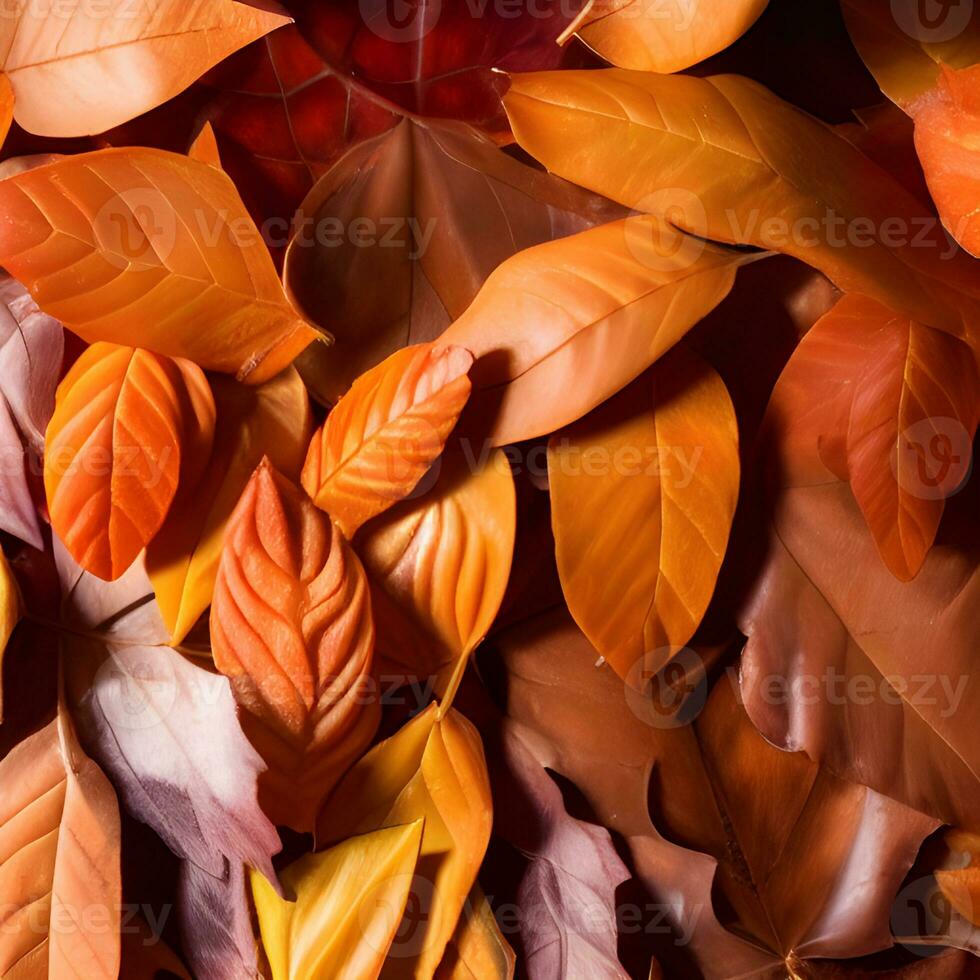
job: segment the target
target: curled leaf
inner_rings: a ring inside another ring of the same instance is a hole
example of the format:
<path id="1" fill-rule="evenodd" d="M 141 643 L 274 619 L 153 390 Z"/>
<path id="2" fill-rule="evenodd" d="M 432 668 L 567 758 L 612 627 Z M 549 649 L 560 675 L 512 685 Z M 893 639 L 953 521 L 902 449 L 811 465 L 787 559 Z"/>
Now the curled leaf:
<path id="1" fill-rule="evenodd" d="M 441 451 L 469 396 L 470 382 L 467 373 L 474 358 L 467 350 L 452 346 L 425 344 L 399 350 L 359 378 L 335 407 L 311 441 L 302 476 L 303 486 L 319 507 L 328 512 L 349 538 L 366 521 L 411 493 Z"/>
<path id="2" fill-rule="evenodd" d="M 215 589 L 210 621 L 215 664 L 230 680 L 244 714 L 243 727 L 269 767 L 262 780 L 262 803 L 275 822 L 303 830 L 311 829 L 324 797 L 371 740 L 379 720 L 378 700 L 365 696 L 364 681 L 371 671 L 374 637 L 367 581 L 359 561 L 334 524 L 300 491 L 263 460 L 247 486 L 228 524 Z"/>
<path id="3" fill-rule="evenodd" d="M 255 384 L 277 375 L 316 335 L 295 313 L 285 297 L 271 259 L 232 182 L 222 171 L 186 156 L 143 148 L 118 148 L 64 157 L 38 169 L 15 174 L 0 182 L 0 208 L 7 217 L 0 231 L 0 263 L 29 288 L 38 305 L 86 340 L 138 345 L 161 354 L 187 358 L 207 369 L 235 373 Z"/>

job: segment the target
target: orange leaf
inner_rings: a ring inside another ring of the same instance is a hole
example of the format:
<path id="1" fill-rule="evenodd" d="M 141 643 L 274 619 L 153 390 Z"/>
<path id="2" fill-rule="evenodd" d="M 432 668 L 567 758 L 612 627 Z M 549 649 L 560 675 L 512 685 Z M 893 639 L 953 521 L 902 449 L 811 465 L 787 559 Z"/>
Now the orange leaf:
<path id="1" fill-rule="evenodd" d="M 189 451 L 184 472 L 192 480 L 199 476 L 201 460 L 207 460 L 214 429 L 214 402 L 202 371 L 189 361 L 173 360 L 135 348 L 99 343 L 84 352 L 59 386 L 55 411 L 47 429 L 44 480 L 52 526 L 77 562 L 85 569 L 109 581 L 123 574 L 159 530 L 176 492 L 184 444 Z"/>
<path id="2" fill-rule="evenodd" d="M 181 155 L 143 148 L 118 148 L 65 157 L 36 169 L 17 173 L 0 182 L 0 211 L 6 216 L 0 231 L 0 264 L 29 288 L 39 306 L 89 342 L 135 343 L 161 354 L 190 359 L 207 369 L 236 373 L 254 383 L 277 375 L 316 335 L 296 314 L 287 301 L 268 252 L 229 177 L 217 168 Z"/>
<path id="3" fill-rule="evenodd" d="M 312 439 L 302 475 L 303 486 L 319 507 L 328 512 L 349 538 L 363 523 L 410 494 L 440 453 L 469 396 L 470 382 L 467 373 L 473 361 L 472 353 L 459 347 L 431 343 L 404 348 L 361 376 L 329 414 L 325 423 Z"/>
<path id="4" fill-rule="evenodd" d="M 189 157 L 222 170 L 220 154 L 215 134 L 211 123 L 206 121 L 198 133 L 188 151 Z"/>
<path id="5" fill-rule="evenodd" d="M 819 458 L 808 461 L 804 450 L 793 451 L 794 483 L 822 482 L 820 463 L 849 483 L 888 570 L 903 582 L 914 578 L 934 541 L 947 497 L 959 488 L 966 476 L 980 409 L 980 378 L 971 350 L 956 338 L 896 314 L 870 298 L 849 294 L 813 326 L 785 370 L 770 409 L 773 420 L 793 418 L 789 446 L 819 445 Z"/>
<path id="6" fill-rule="evenodd" d="M 492 450 L 484 460 L 468 458 L 467 448 L 454 447 L 442 456 L 438 481 L 424 496 L 401 503 L 363 529 L 354 542 L 368 574 L 378 633 L 377 647 L 380 672 L 395 674 L 399 669 L 412 679 L 439 677 L 440 691 L 458 657 L 468 655 L 487 633 L 498 611 L 509 579 L 514 544 L 516 517 L 515 489 L 509 464 L 502 450 Z"/>
<path id="7" fill-rule="evenodd" d="M 447 947 L 446 952 L 434 975 L 434 980 L 513 980 L 516 963 L 514 951 L 502 934 L 489 903 L 478 885 L 474 885 L 454 934 Z"/>
<path id="8" fill-rule="evenodd" d="M 370 673 L 374 641 L 367 582 L 359 561 L 334 525 L 295 487 L 264 461 L 250 480 L 227 527 L 211 610 L 211 633 L 215 666 L 230 678 L 237 700 L 244 711 L 243 728 L 270 768 L 260 782 L 260 800 L 273 822 L 309 831 L 325 795 L 369 743 L 378 724 L 378 701 L 364 697 L 363 680 Z"/>
<path id="9" fill-rule="evenodd" d="M 3 55 L 2 68 L 9 75 L 17 96 L 16 115 L 19 125 L 38 135 L 66 137 L 100 133 L 131 119 L 172 98 L 229 54 L 291 20 L 286 16 L 228 0 L 166 0 L 150 3 L 133 3 L 129 0 L 109 0 L 96 4 L 82 0 L 68 0 L 43 17 L 32 4 L 19 4 L 5 15 L 0 40 Z"/>
<path id="10" fill-rule="evenodd" d="M 734 409 L 725 386 L 714 370 L 684 348 L 677 348 L 647 375 L 568 430 L 551 438 L 548 455 L 553 524 L 559 573 L 569 609 L 591 642 L 622 678 L 641 688 L 649 672 L 656 672 L 691 639 L 709 604 L 725 552 L 739 491 L 738 432 Z"/>
<path id="11" fill-rule="evenodd" d="M 119 976 L 121 879 L 119 809 L 112 787 L 98 766 L 81 752 L 68 719 L 62 715 L 15 747 L 0 764 L 0 976 L 25 980 L 46 980 L 50 977 L 84 977 L 88 980 L 115 980 Z"/>
<path id="12" fill-rule="evenodd" d="M 945 836 L 945 844 L 955 859 L 955 866 L 935 871 L 936 880 L 943 894 L 958 913 L 976 926 L 980 926 L 980 835 L 960 830 L 948 830 Z"/>
<path id="13" fill-rule="evenodd" d="M 14 93 L 9 78 L 6 74 L 0 73 L 0 143 L 6 138 L 12 122 L 14 106 Z"/>

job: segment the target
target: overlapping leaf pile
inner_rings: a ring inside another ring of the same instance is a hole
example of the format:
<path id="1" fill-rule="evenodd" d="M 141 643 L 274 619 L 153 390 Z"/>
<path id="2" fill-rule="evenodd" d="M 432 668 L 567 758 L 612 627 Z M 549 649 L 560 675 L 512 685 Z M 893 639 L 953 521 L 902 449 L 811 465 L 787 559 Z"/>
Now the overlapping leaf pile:
<path id="1" fill-rule="evenodd" d="M 0 29 L 0 642 L 0 979 L 257 980 L 887 977 L 952 980 L 980 971 L 980 479 L 972 473 L 980 382 L 980 8 L 906 0 L 612 0 L 466 3 L 288 0 L 282 8 L 231 0 L 70 1 L 8 10 Z"/>

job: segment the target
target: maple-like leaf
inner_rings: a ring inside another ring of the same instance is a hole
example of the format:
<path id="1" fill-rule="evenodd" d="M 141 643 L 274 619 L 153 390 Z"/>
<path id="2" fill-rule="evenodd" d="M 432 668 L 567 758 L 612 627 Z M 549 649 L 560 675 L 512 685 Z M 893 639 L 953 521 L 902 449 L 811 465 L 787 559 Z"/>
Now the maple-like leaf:
<path id="1" fill-rule="evenodd" d="M 308 395 L 296 370 L 291 367 L 271 381 L 257 386 L 244 385 L 229 378 L 213 376 L 210 381 L 218 412 L 213 451 L 198 485 L 179 490 L 166 521 L 146 552 L 147 569 L 172 643 L 181 643 L 211 602 L 226 524 L 252 474 L 265 455 L 288 478 L 298 478 L 310 436 L 311 415 Z"/>
<path id="2" fill-rule="evenodd" d="M 640 687 L 688 642 L 705 614 L 725 553 L 739 489 L 738 430 L 734 410 L 724 383 L 712 369 L 691 352 L 679 346 L 623 392 L 549 442 L 548 465 L 558 569 L 569 610 L 593 644 L 622 678 Z"/>
<path id="3" fill-rule="evenodd" d="M 103 341 L 138 345 L 161 354 L 187 358 L 206 368 L 235 373 L 255 383 L 272 378 L 315 338 L 315 331 L 299 318 L 286 299 L 266 247 L 247 214 L 233 184 L 221 170 L 182 155 L 143 148 L 116 148 L 69 156 L 0 181 L 0 208 L 7 217 L 0 232 L 0 263 L 29 288 L 37 304 L 88 342 Z"/>
<path id="4" fill-rule="evenodd" d="M 953 247 L 927 208 L 842 136 L 748 79 L 735 76 L 693 77 L 610 69 L 599 71 L 542 72 L 514 77 L 505 101 L 517 141 L 551 171 L 632 208 L 667 216 L 674 224 L 701 237 L 785 252 L 822 270 L 840 289 L 864 293 L 918 321 L 980 343 L 976 326 L 980 276 L 970 258 Z M 562 137 L 569 130 L 578 134 L 574 141 Z"/>
<path id="5" fill-rule="evenodd" d="M 665 5 L 658 0 L 591 0 L 568 28 L 566 34 L 573 33 L 609 62 L 622 68 L 663 72 L 673 72 L 685 69 L 707 58 L 733 43 L 755 22 L 768 5 L 768 0 L 716 0 L 696 3 L 692 6 L 681 3 Z"/>
<path id="6" fill-rule="evenodd" d="M 86 349 L 59 386 L 55 410 L 46 432 L 44 474 L 46 494 L 53 527 L 79 564 L 105 580 L 115 579 L 125 572 L 161 527 L 177 489 L 183 453 L 194 466 L 209 454 L 214 427 L 214 405 L 208 382 L 199 368 L 190 361 L 172 359 L 134 348 L 99 342 Z"/>
<path id="7" fill-rule="evenodd" d="M 747 257 L 691 239 L 655 217 L 633 216 L 528 249 L 507 260 L 493 272 L 467 311 L 443 334 L 442 341 L 467 347 L 478 359 L 472 371 L 473 399 L 490 431 L 491 444 L 501 445 L 547 434 L 581 417 L 637 377 L 728 294 L 738 267 Z"/>
<path id="8" fill-rule="evenodd" d="M 229 54 L 289 21 L 287 17 L 230 0 L 169 0 L 135 5 L 125 0 L 110 0 L 95 7 L 84 0 L 68 0 L 46 16 L 30 5 L 20 5 L 4 18 L 0 35 L 1 67 L 16 98 L 13 108 L 18 123 L 32 133 L 64 137 L 98 133 L 131 119 L 173 97 Z"/>
<path id="9" fill-rule="evenodd" d="M 270 964 L 272 980 L 308 980 L 327 975 L 338 980 L 373 980 L 379 976 L 387 953 L 396 936 L 411 889 L 422 837 L 423 819 L 353 837 L 321 853 L 309 854 L 282 871 L 282 881 L 290 897 L 284 901 L 259 874 L 252 874 L 252 888 L 265 951 Z"/>
<path id="10" fill-rule="evenodd" d="M 295 232 L 285 256 L 284 279 L 291 298 L 309 319 L 330 330 L 338 342 L 325 359 L 322 391 L 335 401 L 356 377 L 402 346 L 434 340 L 468 306 L 493 268 L 519 250 L 622 216 L 622 208 L 514 160 L 477 131 L 463 125 L 404 119 L 384 135 L 359 143 L 317 182 L 294 218 Z M 371 289 L 350 289 L 353 281 L 371 282 Z"/>
<path id="11" fill-rule="evenodd" d="M 482 460 L 473 455 L 473 447 L 467 442 L 451 446 L 438 462 L 439 476 L 423 495 L 403 502 L 367 525 L 353 541 L 368 574 L 377 631 L 377 654 L 380 673 L 415 679 L 431 679 L 442 689 L 460 656 L 468 656 L 491 628 L 501 603 L 510 575 L 515 535 L 516 513 L 514 484 L 507 458 L 501 450 L 490 450 Z"/>
<path id="12" fill-rule="evenodd" d="M 82 976 L 96 980 L 116 980 L 119 974 L 121 885 L 119 808 L 112 787 L 99 767 L 82 752 L 63 707 L 52 722 L 16 746 L 0 763 L 0 898 L 3 908 L 3 929 L 0 933 L 0 975 L 13 979 Z"/>
<path id="13" fill-rule="evenodd" d="M 452 708 L 445 711 L 435 702 L 389 738 L 372 748 L 349 772 L 328 799 L 318 819 L 316 833 L 318 845 L 347 840 L 353 836 L 424 819 L 419 865 L 410 886 L 411 921 L 398 931 L 383 974 L 387 979 L 431 976 L 443 956 L 474 881 L 489 840 L 493 809 L 485 762 L 479 735 L 471 723 Z"/>
<path id="14" fill-rule="evenodd" d="M 349 539 L 362 524 L 410 494 L 441 452 L 470 394 L 468 373 L 474 356 L 462 347 L 429 343 L 402 349 L 360 377 L 336 406 L 311 441 L 302 476 L 303 487 L 319 507 L 328 512 Z"/>
<path id="15" fill-rule="evenodd" d="M 374 637 L 367 580 L 359 561 L 334 524 L 297 488 L 263 461 L 249 482 L 228 524 L 211 608 L 211 634 L 215 664 L 229 678 L 243 713 L 244 729 L 269 766 L 262 780 L 262 804 L 275 822 L 303 830 L 312 829 L 322 800 L 372 739 L 379 720 L 379 700 L 365 693 L 364 684 L 371 671 Z"/>

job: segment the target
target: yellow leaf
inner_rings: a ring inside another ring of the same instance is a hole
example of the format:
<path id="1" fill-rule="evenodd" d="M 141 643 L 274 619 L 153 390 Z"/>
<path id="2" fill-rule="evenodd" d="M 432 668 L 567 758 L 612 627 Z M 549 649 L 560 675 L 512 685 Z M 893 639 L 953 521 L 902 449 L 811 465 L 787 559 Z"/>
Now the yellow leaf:
<path id="1" fill-rule="evenodd" d="M 230 0 L 158 0 L 134 3 L 130 0 L 106 0 L 97 4 L 84 0 L 63 0 L 41 17 L 35 4 L 23 3 L 6 12 L 0 33 L 0 49 L 5 53 L 0 67 L 8 74 L 17 97 L 15 111 L 18 123 L 28 131 L 42 136 L 68 137 L 99 133 L 130 120 L 174 96 L 231 53 L 280 26 L 291 22 L 290 18 Z"/>
<path id="2" fill-rule="evenodd" d="M 19 621 L 21 612 L 21 602 L 16 582 L 5 557 L 0 550 L 0 724 L 3 720 L 3 700 L 2 675 L 3 655 L 14 629 Z"/>
<path id="3" fill-rule="evenodd" d="M 230 179 L 221 170 L 182 155 L 144 148 L 115 148 L 61 158 L 39 168 L 15 174 L 0 182 L 0 264 L 28 287 L 39 306 L 89 342 L 103 341 L 140 346 L 168 356 L 189 358 L 204 368 L 236 374 L 254 384 L 278 374 L 315 336 L 315 331 L 297 316 L 284 295 L 270 255 Z"/>
<path id="4" fill-rule="evenodd" d="M 412 883 L 406 918 L 393 944 L 382 975 L 386 978 L 431 978 L 447 947 L 488 845 L 492 819 L 492 804 L 485 760 L 478 732 L 469 721 L 452 709 L 444 714 L 434 703 L 393 736 L 377 745 L 350 770 L 326 803 L 318 821 L 317 840 L 323 844 L 420 819 L 425 821 L 418 869 Z"/>
<path id="5" fill-rule="evenodd" d="M 980 319 L 980 277 L 970 257 L 953 250 L 937 221 L 916 199 L 843 137 L 748 79 L 735 76 L 696 77 L 612 69 L 531 73 L 514 76 L 505 102 L 517 142 L 551 171 L 638 210 L 667 216 L 677 226 L 711 240 L 752 245 L 789 254 L 818 268 L 845 291 L 862 292 L 918 321 L 976 341 Z"/>
<path id="6" fill-rule="evenodd" d="M 507 458 L 501 450 L 493 450 L 481 461 L 467 443 L 448 450 L 436 464 L 440 471 L 434 486 L 416 499 L 405 501 L 366 526 L 355 539 L 355 547 L 365 566 L 372 586 L 380 674 L 396 674 L 399 670 L 413 679 L 438 677 L 440 694 L 456 660 L 472 651 L 488 631 L 499 609 L 509 578 L 515 537 L 516 507 L 514 484 Z"/>
<path id="7" fill-rule="evenodd" d="M 472 400 L 486 419 L 492 444 L 498 446 L 547 434 L 581 417 L 627 384 L 673 345 L 730 292 L 737 268 L 747 257 L 683 235 L 656 217 L 634 216 L 528 249 L 503 262 L 491 275 L 470 307 L 443 335 L 442 340 L 468 348 L 478 359 L 471 373 L 474 390 Z"/>
<path id="8" fill-rule="evenodd" d="M 567 37 L 574 33 L 608 62 L 623 68 L 669 73 L 683 70 L 726 48 L 748 30 L 766 8 L 769 0 L 696 0 L 694 4 L 675 3 L 665 4 L 660 0 L 595 0 L 586 6 L 562 37 Z"/>
<path id="9" fill-rule="evenodd" d="M 53 528 L 80 566 L 106 581 L 117 579 L 125 572 L 161 527 L 177 490 L 178 480 L 191 474 L 193 482 L 200 473 L 195 456 L 208 457 L 214 428 L 214 403 L 202 370 L 190 361 L 167 358 L 136 348 L 98 342 L 85 350 L 59 385 L 55 409 L 45 434 L 44 483 Z"/>
<path id="10" fill-rule="evenodd" d="M 94 980 L 117 980 L 120 960 L 120 906 L 121 898 L 119 809 L 111 784 L 96 764 L 81 752 L 67 717 L 60 713 L 54 721 L 16 746 L 0 763 L 0 906 L 3 916 L 0 932 L 0 976 L 14 980 L 37 980 L 74 976 Z"/>
<path id="11" fill-rule="evenodd" d="M 252 890 L 263 943 L 273 980 L 370 980 L 377 977 L 400 922 L 411 889 L 424 823 L 419 821 L 350 838 L 321 853 L 306 855 L 279 874 L 287 899 L 280 898 L 261 873 L 251 871 Z"/>
<path id="12" fill-rule="evenodd" d="M 334 408 L 311 441 L 302 476 L 303 487 L 320 508 L 327 511 L 349 538 L 362 524 L 410 494 L 441 451 L 469 396 L 470 384 L 467 374 L 474 357 L 465 349 L 438 344 L 421 344 L 399 350 L 358 378 Z"/>
<path id="13" fill-rule="evenodd" d="M 714 370 L 684 348 L 677 348 L 634 384 L 567 431 L 552 437 L 547 455 L 558 568 L 568 608 L 590 641 L 621 677 L 639 688 L 690 640 L 709 603 L 725 553 L 739 490 L 738 432 L 734 409 L 724 384 Z"/>
<path id="14" fill-rule="evenodd" d="M 448 946 L 444 957 L 434 975 L 435 980 L 513 980 L 516 963 L 515 954 L 501 932 L 488 902 L 479 885 L 475 885 L 466 903 L 464 913 Z"/>
<path id="15" fill-rule="evenodd" d="M 212 388 L 217 408 L 217 424 L 212 455 L 196 489 L 179 493 L 163 526 L 146 553 L 147 568 L 164 621 L 171 632 L 171 642 L 180 643 L 210 604 L 224 535 L 224 527 L 252 473 L 265 454 L 282 474 L 297 479 L 309 438 L 311 419 L 309 402 L 304 385 L 293 367 L 273 380 L 255 388 L 218 376 L 212 378 Z"/>

